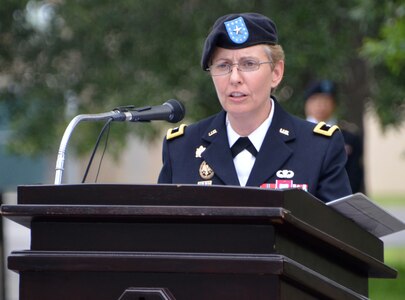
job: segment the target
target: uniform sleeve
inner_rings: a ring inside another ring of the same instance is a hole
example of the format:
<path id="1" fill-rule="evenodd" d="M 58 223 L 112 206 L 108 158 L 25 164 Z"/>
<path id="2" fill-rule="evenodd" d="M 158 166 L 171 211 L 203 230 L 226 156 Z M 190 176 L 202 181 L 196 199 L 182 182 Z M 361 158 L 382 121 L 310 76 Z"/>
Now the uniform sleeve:
<path id="1" fill-rule="evenodd" d="M 325 202 L 327 202 L 352 194 L 349 179 L 345 167 L 347 156 L 344 145 L 344 141 L 342 133 L 338 131 L 331 137 L 322 166 L 322 170 L 316 194 L 318 198 Z"/>
<path id="2" fill-rule="evenodd" d="M 170 158 L 168 143 L 168 142 L 165 138 L 163 142 L 162 153 L 162 159 L 163 165 L 158 178 L 158 183 L 162 184 L 167 183 L 172 183 L 172 174 Z"/>

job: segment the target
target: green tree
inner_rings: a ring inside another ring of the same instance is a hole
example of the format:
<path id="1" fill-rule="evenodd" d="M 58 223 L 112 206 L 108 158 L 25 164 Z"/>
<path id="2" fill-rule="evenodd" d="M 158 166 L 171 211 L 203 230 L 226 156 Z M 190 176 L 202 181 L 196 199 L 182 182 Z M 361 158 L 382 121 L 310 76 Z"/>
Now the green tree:
<path id="1" fill-rule="evenodd" d="M 375 21 L 373 23 L 381 24 L 374 36 L 366 37 L 360 52 L 361 56 L 367 59 L 371 66 L 374 74 L 373 80 L 369 83 L 374 91 L 373 95 L 373 100 L 374 107 L 384 128 L 390 125 L 397 126 L 403 122 L 404 118 L 405 88 L 404 84 L 405 78 L 405 3 L 402 1 L 384 1 L 380 3 L 380 9 L 376 10 L 376 14 L 371 16 Z M 358 10 L 357 18 L 365 24 L 367 21 L 367 15 L 368 7 L 372 5 L 374 1 L 364 1 Z"/>
<path id="2" fill-rule="evenodd" d="M 292 112 L 302 114 L 304 87 L 314 78 L 327 77 L 339 83 L 347 119 L 361 126 L 365 101 L 375 92 L 374 81 L 383 84 L 379 65 L 369 66 L 364 56 L 358 54 L 365 36 L 376 37 L 381 26 L 386 26 L 386 18 L 378 10 L 386 5 L 368 0 L 347 0 L 300 2 L 289 0 L 278 1 L 260 0 L 253 1 L 231 0 L 218 1 L 206 0 L 149 0 L 121 0 L 113 1 L 99 0 L 41 1 L 3 0 L 0 10 L 0 110 L 3 120 L 8 118 L 12 131 L 8 146 L 13 151 L 30 154 L 47 151 L 55 153 L 67 124 L 76 114 L 106 112 L 117 106 L 131 104 L 138 106 L 160 104 L 171 98 L 177 98 L 185 104 L 187 112 L 187 123 L 219 111 L 219 105 L 209 76 L 201 70 L 200 61 L 203 42 L 211 26 L 218 16 L 231 12 L 254 11 L 265 14 L 274 19 L 279 29 L 280 41 L 286 52 L 286 76 L 277 92 L 278 99 Z M 114 124 L 109 148 L 119 149 L 125 141 L 125 136 L 132 133 L 150 139 L 160 136 L 162 126 L 169 127 L 166 123 L 156 122 L 152 124 Z M 72 137 L 72 142 L 80 152 L 91 147 L 102 124 L 92 123 L 81 126 Z M 402 93 L 395 80 L 399 81 L 401 74 L 392 73 L 385 84 L 392 86 L 389 96 L 396 104 L 405 102 L 403 97 L 391 97 Z M 390 111 L 393 106 L 385 106 L 387 99 L 373 97 L 380 115 Z M 395 120 L 383 118 L 387 124 Z M 389 1 L 400 7 L 395 1 Z"/>

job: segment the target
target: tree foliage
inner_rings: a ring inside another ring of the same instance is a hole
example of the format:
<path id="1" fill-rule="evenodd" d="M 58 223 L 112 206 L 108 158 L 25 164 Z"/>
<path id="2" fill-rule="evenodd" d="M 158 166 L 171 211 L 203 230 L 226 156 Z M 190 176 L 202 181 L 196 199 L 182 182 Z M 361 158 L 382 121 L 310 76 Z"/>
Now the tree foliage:
<path id="1" fill-rule="evenodd" d="M 390 69 L 398 54 L 390 56 L 370 49 L 384 48 L 385 41 L 396 48 L 403 25 L 393 26 L 379 10 L 384 4 L 369 7 L 372 0 L 347 0 L 300 2 L 289 0 L 257 0 L 253 1 L 231 0 L 218 1 L 206 0 L 152 0 L 148 1 L 134 0 L 68 0 L 28 1 L 16 0 L 3 0 L 0 9 L 0 113 L 3 120 L 7 119 L 12 130 L 9 140 L 10 149 L 27 154 L 48 151 L 55 152 L 68 122 L 77 114 L 105 112 L 122 105 L 132 104 L 136 106 L 160 104 L 171 98 L 177 98 L 186 105 L 188 123 L 209 115 L 220 109 L 210 77 L 199 67 L 203 43 L 214 21 L 221 15 L 234 12 L 253 11 L 265 14 L 272 18 L 278 26 L 280 39 L 286 53 L 286 75 L 277 92 L 277 96 L 289 110 L 302 115 L 304 89 L 310 80 L 321 77 L 333 79 L 339 83 L 342 102 L 347 104 L 345 112 L 357 123 L 362 124 L 354 112 L 361 112 L 366 98 L 375 92 L 374 101 L 384 124 L 401 122 L 402 116 L 396 108 L 404 103 L 403 90 L 396 85 L 403 79 L 403 70 Z M 161 122 L 150 124 L 113 124 L 111 143 L 118 150 L 125 142 L 125 136 L 132 133 L 148 139 L 160 136 L 160 128 L 170 126 Z M 72 141 L 80 152 L 92 146 L 101 124 L 81 124 Z M 363 38 L 369 36 L 377 40 L 368 40 L 361 57 L 359 53 Z M 370 74 L 364 57 L 375 63 Z M 402 6 L 394 1 L 387 1 L 400 10 Z M 399 115 L 395 117 L 385 117 L 395 111 Z M 379 88 L 373 88 L 375 81 Z M 401 47 L 397 51 L 401 57 Z M 390 77 L 384 76 L 389 71 Z"/>
<path id="2" fill-rule="evenodd" d="M 381 124 L 385 127 L 389 125 L 397 126 L 403 122 L 405 105 L 405 88 L 404 84 L 405 80 L 405 5 L 403 1 L 385 1 L 380 4 L 382 6 L 378 13 L 374 18 L 382 20 L 377 23 L 382 24 L 375 37 L 366 37 L 360 53 L 364 57 L 369 61 L 374 70 L 375 76 L 375 81 L 370 83 L 375 91 L 374 96 L 375 97 L 374 106 L 380 118 Z M 369 2 L 363 3 L 363 11 L 365 12 Z"/>

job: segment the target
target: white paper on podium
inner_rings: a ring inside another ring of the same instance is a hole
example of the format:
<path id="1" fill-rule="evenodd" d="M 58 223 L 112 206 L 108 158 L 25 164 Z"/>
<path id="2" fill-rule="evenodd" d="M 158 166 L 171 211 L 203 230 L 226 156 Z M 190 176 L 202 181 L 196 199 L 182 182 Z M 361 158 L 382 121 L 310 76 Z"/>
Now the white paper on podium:
<path id="1" fill-rule="evenodd" d="M 355 194 L 340 198 L 327 203 L 326 204 L 338 211 L 345 216 L 355 222 L 360 226 L 374 235 L 378 237 L 382 237 L 405 229 L 405 223 L 400 220 L 370 200 L 368 197 L 361 193 L 357 193 Z"/>

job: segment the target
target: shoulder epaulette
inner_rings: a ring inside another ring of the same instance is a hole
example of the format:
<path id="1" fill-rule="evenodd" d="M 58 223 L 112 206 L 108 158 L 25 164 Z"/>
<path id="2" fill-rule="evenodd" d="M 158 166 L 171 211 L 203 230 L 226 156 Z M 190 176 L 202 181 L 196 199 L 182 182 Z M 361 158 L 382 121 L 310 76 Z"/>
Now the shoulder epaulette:
<path id="1" fill-rule="evenodd" d="M 328 137 L 332 136 L 335 131 L 340 129 L 339 128 L 337 125 L 335 125 L 331 126 L 326 124 L 325 122 L 319 122 L 315 127 L 313 130 L 313 132 L 321 135 L 328 136 Z"/>
<path id="2" fill-rule="evenodd" d="M 187 126 L 186 124 L 182 124 L 178 127 L 172 128 L 167 131 L 166 139 L 169 140 L 170 140 L 183 135 L 185 133 L 185 129 Z"/>

